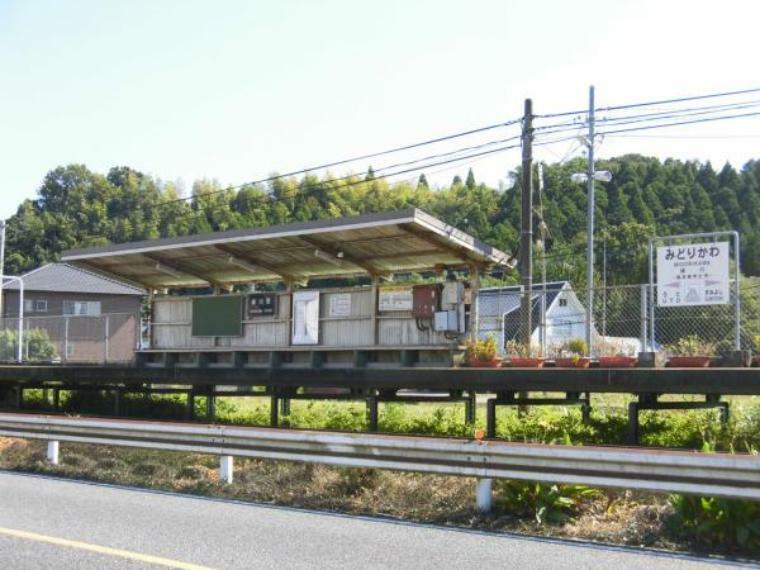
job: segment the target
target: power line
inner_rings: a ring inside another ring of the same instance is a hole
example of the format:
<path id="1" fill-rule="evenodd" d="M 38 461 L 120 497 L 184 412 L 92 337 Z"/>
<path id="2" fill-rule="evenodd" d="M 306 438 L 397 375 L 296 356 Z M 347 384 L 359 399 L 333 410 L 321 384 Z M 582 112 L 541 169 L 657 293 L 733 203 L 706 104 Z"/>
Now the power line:
<path id="1" fill-rule="evenodd" d="M 270 182 L 299 175 L 304 175 L 308 173 L 346 164 L 399 152 L 458 138 L 520 123 L 521 118 L 511 120 L 501 123 L 490 125 L 424 141 L 373 153 L 314 166 L 295 171 L 269 176 L 264 178 L 222 188 L 203 194 L 219 193 Z M 158 203 L 153 207 L 159 207 L 170 204 L 184 201 L 193 200 L 193 195 Z M 480 148 L 488 145 L 518 139 L 518 136 L 490 142 L 459 150 L 458 152 L 471 148 Z M 453 151 L 449 153 L 444 153 L 440 155 L 433 155 L 434 157 L 452 154 L 458 151 Z M 409 161 L 408 164 L 427 159 L 423 158 L 415 161 Z M 350 175 L 341 178 L 345 179 L 354 176 Z"/>
<path id="2" fill-rule="evenodd" d="M 706 99 L 733 96 L 760 92 L 760 88 L 752 88 L 748 89 L 700 95 L 676 98 L 642 102 L 613 106 L 596 108 L 595 111 L 609 111 L 649 106 L 660 105 Z M 539 118 L 548 118 L 575 115 L 583 115 L 587 113 L 587 108 L 580 110 L 534 115 Z"/>
<path id="3" fill-rule="evenodd" d="M 604 136 L 612 135 L 617 133 L 621 133 L 670 127 L 675 126 L 700 123 L 749 117 L 756 116 L 760 116 L 760 112 L 753 112 L 734 115 L 715 117 L 707 117 L 685 121 L 680 121 L 663 124 L 650 125 L 646 125 L 635 127 L 631 127 L 624 129 L 620 129 L 600 132 L 597 134 Z"/>

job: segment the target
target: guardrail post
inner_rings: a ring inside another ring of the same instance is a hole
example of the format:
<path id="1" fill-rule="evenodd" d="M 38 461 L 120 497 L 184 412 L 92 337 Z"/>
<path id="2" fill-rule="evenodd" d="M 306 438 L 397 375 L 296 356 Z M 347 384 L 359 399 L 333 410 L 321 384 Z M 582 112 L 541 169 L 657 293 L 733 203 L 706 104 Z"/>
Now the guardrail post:
<path id="1" fill-rule="evenodd" d="M 49 463 L 53 465 L 59 465 L 59 441 L 55 440 L 49 440 L 47 447 L 47 452 L 46 456 Z"/>
<path id="2" fill-rule="evenodd" d="M 476 508 L 478 512 L 485 513 L 489 513 L 492 508 L 492 478 L 480 478 L 477 480 L 476 493 Z"/>
<path id="3" fill-rule="evenodd" d="M 220 456 L 219 473 L 220 482 L 221 481 L 227 484 L 231 484 L 233 481 L 233 473 L 234 467 L 233 456 L 227 455 Z"/>

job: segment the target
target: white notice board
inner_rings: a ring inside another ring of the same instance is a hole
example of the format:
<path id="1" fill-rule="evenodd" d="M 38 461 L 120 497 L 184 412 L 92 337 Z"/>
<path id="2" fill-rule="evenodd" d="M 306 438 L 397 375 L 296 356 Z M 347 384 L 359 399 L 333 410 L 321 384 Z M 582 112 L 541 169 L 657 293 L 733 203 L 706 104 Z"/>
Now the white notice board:
<path id="1" fill-rule="evenodd" d="M 293 318 L 292 345 L 313 345 L 318 344 L 319 336 L 319 291 L 298 291 L 293 293 Z"/>
<path id="2" fill-rule="evenodd" d="M 351 315 L 351 297 L 350 293 L 335 293 L 330 295 L 329 302 L 328 317 L 346 317 Z"/>
<path id="3" fill-rule="evenodd" d="M 681 245 L 670 245 L 657 247 L 657 305 L 665 307 L 700 305 L 728 304 L 730 300 L 729 261 L 729 242 L 716 242 Z"/>
<path id="4" fill-rule="evenodd" d="M 379 290 L 378 310 L 382 312 L 397 311 L 410 311 L 413 307 L 413 294 L 411 288 L 405 287 L 406 288 L 384 289 Z"/>

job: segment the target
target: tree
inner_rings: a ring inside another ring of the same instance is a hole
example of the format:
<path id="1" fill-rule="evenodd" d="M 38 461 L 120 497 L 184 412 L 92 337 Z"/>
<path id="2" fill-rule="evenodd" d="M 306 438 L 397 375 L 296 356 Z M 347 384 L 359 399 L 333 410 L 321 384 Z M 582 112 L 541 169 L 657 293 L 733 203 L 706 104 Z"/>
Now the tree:
<path id="1" fill-rule="evenodd" d="M 429 186 L 428 182 L 424 173 L 421 173 L 419 177 L 417 187 L 418 189 L 423 188 L 429 188 Z"/>
<path id="2" fill-rule="evenodd" d="M 475 188 L 476 184 L 476 182 L 472 168 L 469 168 L 468 171 L 466 179 L 465 184 L 466 187 L 471 190 Z"/>

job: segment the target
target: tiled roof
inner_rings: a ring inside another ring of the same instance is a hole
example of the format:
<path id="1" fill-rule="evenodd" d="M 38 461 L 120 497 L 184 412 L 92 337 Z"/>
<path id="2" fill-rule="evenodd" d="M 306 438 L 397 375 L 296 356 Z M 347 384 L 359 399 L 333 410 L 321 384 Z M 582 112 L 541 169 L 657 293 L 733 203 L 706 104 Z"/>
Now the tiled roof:
<path id="1" fill-rule="evenodd" d="M 25 291 L 79 293 L 120 295 L 145 295 L 146 291 L 136 286 L 64 263 L 49 263 L 21 276 Z M 18 290 L 18 283 L 14 281 L 7 281 L 3 288 L 7 290 Z"/>

